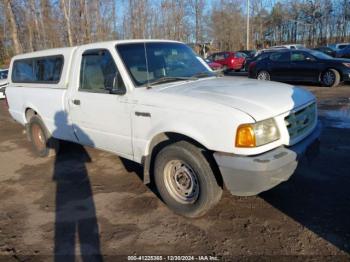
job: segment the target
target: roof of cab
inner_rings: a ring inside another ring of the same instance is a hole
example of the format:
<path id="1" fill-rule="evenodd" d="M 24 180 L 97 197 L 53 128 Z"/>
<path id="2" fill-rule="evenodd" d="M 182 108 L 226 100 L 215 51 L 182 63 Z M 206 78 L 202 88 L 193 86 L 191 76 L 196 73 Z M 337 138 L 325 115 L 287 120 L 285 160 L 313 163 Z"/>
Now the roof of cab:
<path id="1" fill-rule="evenodd" d="M 50 56 L 53 55 L 67 54 L 71 53 L 76 49 L 81 46 L 95 48 L 99 46 L 104 47 L 112 45 L 122 44 L 133 43 L 154 42 L 163 42 L 178 43 L 182 43 L 180 42 L 171 40 L 157 39 L 136 39 L 134 40 L 118 40 L 99 42 L 92 43 L 81 45 L 71 47 L 67 47 L 48 49 L 33 52 L 20 54 L 13 57 L 13 59 L 22 59 L 34 57 Z"/>

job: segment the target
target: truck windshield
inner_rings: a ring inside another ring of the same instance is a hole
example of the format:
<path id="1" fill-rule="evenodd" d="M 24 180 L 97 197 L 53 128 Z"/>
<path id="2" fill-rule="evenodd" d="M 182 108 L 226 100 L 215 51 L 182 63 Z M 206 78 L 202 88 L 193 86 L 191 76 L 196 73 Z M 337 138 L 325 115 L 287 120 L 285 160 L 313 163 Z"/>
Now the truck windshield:
<path id="1" fill-rule="evenodd" d="M 139 87 L 147 85 L 162 83 L 169 81 L 193 80 L 202 77 L 214 76 L 215 74 L 206 67 L 202 61 L 196 55 L 192 49 L 184 44 L 179 43 L 161 42 L 148 42 L 144 43 L 138 43 L 118 44 L 116 47 L 118 52 L 134 82 L 135 85 Z"/>

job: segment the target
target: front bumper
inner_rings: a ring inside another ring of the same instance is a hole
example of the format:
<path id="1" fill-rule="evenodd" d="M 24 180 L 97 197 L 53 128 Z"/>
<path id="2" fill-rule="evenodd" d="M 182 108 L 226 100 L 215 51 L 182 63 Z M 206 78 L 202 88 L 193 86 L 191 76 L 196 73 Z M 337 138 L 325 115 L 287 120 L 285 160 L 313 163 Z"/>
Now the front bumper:
<path id="1" fill-rule="evenodd" d="M 301 157 L 311 148 L 313 148 L 318 145 L 319 137 L 321 133 L 321 125 L 319 122 L 318 124 L 312 133 L 303 140 L 296 144 L 290 147 L 286 147 L 282 146 L 268 152 L 254 156 L 240 156 L 236 155 L 219 153 L 219 152 L 214 153 L 214 157 L 220 169 L 226 187 L 233 195 L 244 196 L 249 196 L 256 195 L 264 191 L 268 190 L 289 179 L 294 172 Z"/>

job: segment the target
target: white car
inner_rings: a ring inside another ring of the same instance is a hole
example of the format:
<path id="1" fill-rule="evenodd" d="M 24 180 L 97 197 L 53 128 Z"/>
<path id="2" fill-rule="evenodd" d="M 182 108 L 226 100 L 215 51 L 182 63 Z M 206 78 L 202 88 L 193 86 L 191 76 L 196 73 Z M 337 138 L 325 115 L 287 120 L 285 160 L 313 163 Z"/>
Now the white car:
<path id="1" fill-rule="evenodd" d="M 5 97 L 5 91 L 4 91 L 8 81 L 7 82 L 8 69 L 0 69 L 0 99 L 6 98 Z"/>
<path id="2" fill-rule="evenodd" d="M 8 83 L 7 79 L 0 79 L 0 99 L 6 98 L 5 97 L 5 89 Z"/>
<path id="3" fill-rule="evenodd" d="M 286 49 L 284 48 L 289 49 L 306 49 L 304 45 L 300 44 L 288 44 L 286 45 L 273 46 L 269 49 Z"/>
<path id="4" fill-rule="evenodd" d="M 310 92 L 297 87 L 278 83 L 218 76 L 183 43 L 163 40 L 132 40 L 97 43 L 68 48 L 54 49 L 19 55 L 12 58 L 9 74 L 9 85 L 6 91 L 10 113 L 14 119 L 25 126 L 34 149 L 42 157 L 58 150 L 59 140 L 66 140 L 112 152 L 122 157 L 144 165 L 144 183 L 154 181 L 162 200 L 174 211 L 188 217 L 202 216 L 220 200 L 224 185 L 233 195 L 246 196 L 259 194 L 287 180 L 294 173 L 300 156 L 312 145 L 316 145 L 320 132 L 316 109 L 316 99 Z"/>

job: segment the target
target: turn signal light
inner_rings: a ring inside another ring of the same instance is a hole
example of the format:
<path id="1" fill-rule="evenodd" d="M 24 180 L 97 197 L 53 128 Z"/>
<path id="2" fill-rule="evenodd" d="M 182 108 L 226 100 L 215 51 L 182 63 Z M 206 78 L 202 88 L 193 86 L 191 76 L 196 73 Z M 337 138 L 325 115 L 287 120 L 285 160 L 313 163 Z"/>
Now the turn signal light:
<path id="1" fill-rule="evenodd" d="M 248 124 L 243 124 L 238 127 L 236 137 L 235 146 L 238 147 L 255 147 L 256 145 L 255 134 L 252 125 Z"/>

